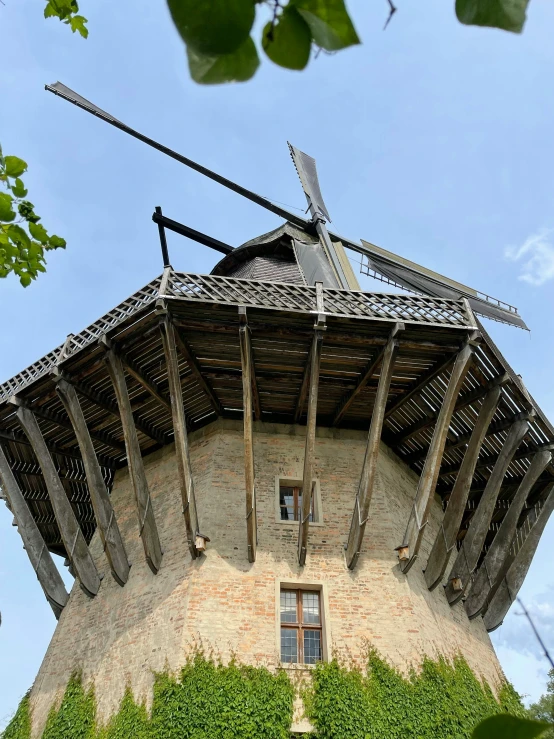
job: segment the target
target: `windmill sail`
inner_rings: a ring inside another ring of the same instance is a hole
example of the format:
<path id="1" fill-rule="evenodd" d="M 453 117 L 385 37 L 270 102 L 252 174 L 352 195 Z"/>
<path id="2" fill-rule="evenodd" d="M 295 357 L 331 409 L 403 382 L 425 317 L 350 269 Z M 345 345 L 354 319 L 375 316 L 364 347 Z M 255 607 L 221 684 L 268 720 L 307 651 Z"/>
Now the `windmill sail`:
<path id="1" fill-rule="evenodd" d="M 317 213 L 324 217 L 328 222 L 332 222 L 324 202 L 319 183 L 316 167 L 316 162 L 314 158 L 306 154 L 287 142 L 289 147 L 290 152 L 311 210 L 313 215 Z"/>

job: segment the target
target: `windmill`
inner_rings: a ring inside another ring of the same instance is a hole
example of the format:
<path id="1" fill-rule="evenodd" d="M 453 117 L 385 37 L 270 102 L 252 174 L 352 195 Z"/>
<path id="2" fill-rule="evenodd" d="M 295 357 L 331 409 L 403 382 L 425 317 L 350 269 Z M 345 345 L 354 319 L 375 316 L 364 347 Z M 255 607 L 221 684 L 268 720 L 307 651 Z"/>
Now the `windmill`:
<path id="1" fill-rule="evenodd" d="M 321 280 L 325 286 L 346 290 L 359 289 L 345 254 L 344 248 L 362 255 L 361 273 L 406 291 L 427 296 L 454 299 L 465 298 L 474 312 L 481 316 L 516 327 L 528 329 L 515 307 L 364 240 L 358 243 L 328 230 L 327 225 L 331 220 L 321 192 L 315 160 L 289 143 L 290 152 L 305 194 L 311 219 L 304 218 L 213 171 L 133 129 L 59 82 L 46 86 L 46 90 L 72 103 L 128 134 L 288 221 L 307 233 L 317 235 L 319 243 L 314 245 L 298 241 L 295 250 L 297 258 L 309 285 Z M 163 229 L 167 228 L 225 254 L 231 253 L 233 247 L 164 216 L 158 207 L 152 218 L 159 226 L 165 266 L 170 263 Z"/>

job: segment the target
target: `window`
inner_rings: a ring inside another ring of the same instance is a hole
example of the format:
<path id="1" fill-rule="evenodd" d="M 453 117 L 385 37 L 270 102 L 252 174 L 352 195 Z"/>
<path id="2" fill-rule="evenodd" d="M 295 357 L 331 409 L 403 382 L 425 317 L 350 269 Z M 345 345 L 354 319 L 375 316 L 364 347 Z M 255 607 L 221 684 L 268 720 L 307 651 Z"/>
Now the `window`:
<path id="1" fill-rule="evenodd" d="M 298 590 L 280 589 L 280 621 L 281 661 L 285 663 L 314 664 L 322 659 L 322 640 L 321 595 L 319 591 L 311 590 Z"/>
<path id="2" fill-rule="evenodd" d="M 280 520 L 285 521 L 299 521 L 301 517 L 302 503 L 302 486 L 295 486 L 279 485 L 279 498 Z M 311 500 L 311 508 L 308 521 L 313 522 L 315 519 L 315 490 Z"/>

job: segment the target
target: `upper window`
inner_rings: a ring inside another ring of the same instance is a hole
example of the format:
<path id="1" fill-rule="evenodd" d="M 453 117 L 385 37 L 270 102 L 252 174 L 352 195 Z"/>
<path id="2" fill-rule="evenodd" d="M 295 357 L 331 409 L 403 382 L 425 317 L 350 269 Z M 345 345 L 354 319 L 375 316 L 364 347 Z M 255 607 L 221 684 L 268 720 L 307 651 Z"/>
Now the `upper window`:
<path id="1" fill-rule="evenodd" d="M 280 519 L 286 521 L 299 521 L 301 517 L 302 503 L 302 487 L 298 486 L 292 486 L 280 485 L 279 492 Z M 311 506 L 309 516 L 309 522 L 314 521 L 315 500 L 315 496 L 312 494 Z"/>
<path id="2" fill-rule="evenodd" d="M 281 661 L 287 663 L 314 664 L 322 659 L 322 631 L 321 608 L 321 592 L 312 590 L 296 590 L 282 589 L 280 593 L 281 649 Z"/>

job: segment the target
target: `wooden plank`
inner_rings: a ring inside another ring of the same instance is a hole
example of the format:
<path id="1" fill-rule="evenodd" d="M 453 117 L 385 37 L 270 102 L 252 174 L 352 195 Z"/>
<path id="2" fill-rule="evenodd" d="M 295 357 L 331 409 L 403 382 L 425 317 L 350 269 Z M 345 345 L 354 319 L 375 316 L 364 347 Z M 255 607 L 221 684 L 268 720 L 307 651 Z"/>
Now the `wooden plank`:
<path id="1" fill-rule="evenodd" d="M 295 405 L 294 424 L 298 424 L 302 415 L 308 393 L 312 355 L 312 347 L 310 347 L 304 368 L 300 391 Z"/>
<path id="2" fill-rule="evenodd" d="M 196 536 L 200 534 L 194 489 L 194 482 L 190 459 L 187 431 L 175 336 L 175 328 L 166 314 L 160 321 L 160 326 L 168 376 L 173 424 L 175 439 L 175 449 L 183 509 L 189 550 L 194 560 L 200 554 L 196 548 Z"/>
<path id="3" fill-rule="evenodd" d="M 35 416 L 42 419 L 73 432 L 74 430 L 70 421 L 64 418 L 57 413 L 41 408 L 34 406 L 30 406 Z M 124 445 L 120 442 L 114 439 L 108 433 L 91 431 L 90 434 L 92 438 L 100 443 L 108 446 L 120 452 L 124 452 Z"/>
<path id="4" fill-rule="evenodd" d="M 465 609 L 469 618 L 473 619 L 483 612 L 491 601 L 505 576 L 507 569 L 506 564 L 510 547 L 515 536 L 518 522 L 530 492 L 542 473 L 551 462 L 552 455 L 549 450 L 536 453 L 523 480 L 520 485 L 484 559 L 475 576 L 468 596 L 465 603 Z"/>
<path id="5" fill-rule="evenodd" d="M 471 436 L 442 521 L 434 542 L 425 570 L 425 579 L 428 587 L 431 591 L 439 584 L 446 570 L 451 553 L 455 545 L 458 532 L 463 518 L 476 465 L 487 430 L 496 411 L 502 391 L 501 386 L 497 384 L 486 396 L 482 405 Z"/>
<path id="6" fill-rule="evenodd" d="M 139 530 L 147 563 L 155 575 L 161 566 L 162 552 L 148 485 L 145 472 L 136 428 L 132 411 L 121 358 L 111 348 L 105 354 L 106 364 L 114 389 L 119 410 L 125 442 L 129 474 L 134 493 L 138 516 Z"/>
<path id="7" fill-rule="evenodd" d="M 324 314 L 318 314 L 313 337 L 311 354 L 307 422 L 303 474 L 302 509 L 300 513 L 298 543 L 298 559 L 301 566 L 305 564 L 307 549 L 309 529 L 309 519 L 313 489 L 313 473 L 315 450 L 315 444 L 320 367 L 325 319 Z"/>
<path id="8" fill-rule="evenodd" d="M 187 363 L 191 372 L 194 376 L 197 382 L 207 396 L 210 403 L 217 416 L 222 416 L 224 412 L 221 404 L 213 389 L 203 375 L 200 367 L 188 343 L 182 335 L 180 331 L 176 328 L 174 334 L 177 347 Z"/>
<path id="9" fill-rule="evenodd" d="M 417 558 L 437 482 L 445 444 L 452 416 L 459 393 L 473 359 L 474 348 L 473 341 L 468 341 L 457 355 L 452 370 L 423 469 L 420 478 L 412 510 L 401 547 L 408 547 L 408 558 L 400 561 L 401 570 L 405 573 L 411 568 Z"/>
<path id="10" fill-rule="evenodd" d="M 251 343 L 245 308 L 241 306 L 239 310 L 240 325 L 239 330 L 239 336 L 242 372 L 243 402 L 244 463 L 245 467 L 246 511 L 248 561 L 253 563 L 256 559 L 257 539 L 257 517 L 254 466 L 253 435 L 253 377 Z"/>
<path id="11" fill-rule="evenodd" d="M 513 540 L 506 573 L 494 595 L 483 618 L 487 631 L 493 631 L 501 625 L 510 607 L 515 600 L 527 574 L 545 527 L 554 509 L 554 485 L 550 485 L 546 498 L 539 511 L 533 510 L 534 519 L 532 523 L 525 521 L 521 528 L 531 526 L 521 545 L 517 546 L 515 540 Z"/>
<path id="12" fill-rule="evenodd" d="M 17 410 L 17 417 L 26 435 L 30 442 L 41 468 L 60 534 L 69 560 L 83 591 L 92 598 L 96 595 L 100 587 L 100 578 L 85 539 L 57 471 L 37 421 L 31 410 L 19 404 Z"/>
<path id="13" fill-rule="evenodd" d="M 129 375 L 133 377 L 145 390 L 147 390 L 158 403 L 171 412 L 171 402 L 160 390 L 156 383 L 146 376 L 132 360 L 124 354 L 119 352 L 125 368 Z"/>
<path id="14" fill-rule="evenodd" d="M 15 518 L 20 536 L 25 550 L 45 595 L 56 617 L 58 619 L 69 597 L 62 579 L 30 510 L 13 473 L 3 448 L 0 444 L 0 482 L 9 507 Z"/>
<path id="15" fill-rule="evenodd" d="M 451 605 L 457 603 L 464 595 L 469 587 L 472 575 L 477 565 L 494 511 L 495 504 L 506 472 L 518 447 L 528 430 L 528 420 L 518 420 L 512 426 L 492 471 L 476 511 L 471 520 L 469 527 L 449 576 L 445 591 L 446 597 Z M 460 584 L 458 589 L 454 589 L 452 580 L 457 580 Z"/>
<path id="16" fill-rule="evenodd" d="M 353 390 L 344 394 L 336 408 L 332 424 L 333 426 L 337 426 L 350 407 L 353 402 L 358 395 L 366 386 L 381 365 L 388 346 L 377 352 L 372 361 L 367 364 Z"/>
<path id="17" fill-rule="evenodd" d="M 60 378 L 56 388 L 59 396 L 71 421 L 79 446 L 84 464 L 88 488 L 97 526 L 111 571 L 114 578 L 122 587 L 128 580 L 130 567 L 124 545 L 111 502 L 81 406 L 75 388 L 64 380 Z"/>
<path id="18" fill-rule="evenodd" d="M 346 554 L 347 566 L 351 569 L 355 568 L 360 553 L 370 508 L 377 465 L 381 435 L 386 405 L 396 357 L 398 352 L 398 343 L 395 330 L 389 340 L 383 353 L 377 393 L 373 408 L 365 456 L 350 529 Z"/>

